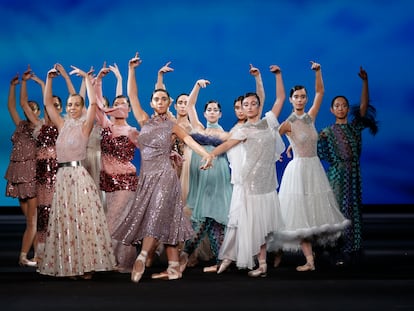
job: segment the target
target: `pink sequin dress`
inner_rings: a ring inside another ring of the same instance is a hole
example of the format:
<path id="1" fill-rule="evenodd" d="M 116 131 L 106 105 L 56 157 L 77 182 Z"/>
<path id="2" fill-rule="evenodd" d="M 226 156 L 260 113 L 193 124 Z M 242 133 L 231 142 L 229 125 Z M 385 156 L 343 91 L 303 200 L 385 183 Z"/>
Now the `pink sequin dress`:
<path id="1" fill-rule="evenodd" d="M 7 181 L 6 190 L 6 196 L 21 199 L 26 199 L 36 197 L 36 141 L 32 134 L 33 134 L 33 128 L 28 121 L 24 120 L 18 124 L 11 138 L 13 146 L 11 152 L 9 165 L 6 172 L 5 177 Z"/>
<path id="2" fill-rule="evenodd" d="M 65 122 L 58 136 L 56 143 L 57 160 L 60 166 L 57 171 L 55 189 L 49 217 L 44 257 L 39 266 L 39 272 L 46 275 L 57 276 L 76 276 L 95 271 L 106 271 L 113 270 L 115 265 L 115 258 L 113 253 L 109 231 L 102 205 L 95 182 L 85 168 L 78 163 L 85 159 L 88 139 L 82 132 L 82 125 L 84 117 L 75 120 L 65 116 Z M 62 163 L 76 162 L 73 166 L 61 166 Z"/>
<path id="3" fill-rule="evenodd" d="M 44 119 L 42 122 L 34 129 L 34 135 L 37 141 L 36 179 L 37 183 L 37 198 L 38 202 L 37 211 L 37 248 L 36 252 L 38 256 L 42 257 L 47 230 L 49 215 L 55 187 L 56 175 L 58 167 L 56 152 L 56 142 L 58 134 L 57 126 L 45 124 Z"/>
<path id="4" fill-rule="evenodd" d="M 136 167 L 132 163 L 138 143 L 138 137 L 139 133 L 137 129 L 128 125 L 118 125 L 114 124 L 101 113 L 98 118 L 98 122 L 102 128 L 101 141 L 101 158 L 100 189 L 105 192 L 106 202 L 106 218 L 111 236 L 116 226 L 117 228 L 126 216 L 127 209 L 125 208 L 128 201 L 134 197 L 137 186 L 138 179 L 136 171 Z M 120 241 L 113 239 L 112 242 L 117 264 L 118 271 L 127 272 L 131 270 L 137 255 L 136 247 L 131 245 L 125 245 Z"/>

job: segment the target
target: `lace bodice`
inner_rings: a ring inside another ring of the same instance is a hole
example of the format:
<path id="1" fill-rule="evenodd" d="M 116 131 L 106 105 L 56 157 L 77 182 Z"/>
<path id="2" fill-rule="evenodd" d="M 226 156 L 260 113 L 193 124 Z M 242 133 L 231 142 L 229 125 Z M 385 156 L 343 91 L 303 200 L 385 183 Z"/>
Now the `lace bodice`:
<path id="1" fill-rule="evenodd" d="M 314 123 L 311 117 L 306 113 L 301 116 L 297 116 L 294 112 L 289 116 L 288 121 L 291 125 L 291 131 L 289 135 L 287 135 L 289 141 L 293 149 L 293 153 L 295 157 L 313 157 L 317 156 L 317 146 L 318 134 L 315 128 Z"/>

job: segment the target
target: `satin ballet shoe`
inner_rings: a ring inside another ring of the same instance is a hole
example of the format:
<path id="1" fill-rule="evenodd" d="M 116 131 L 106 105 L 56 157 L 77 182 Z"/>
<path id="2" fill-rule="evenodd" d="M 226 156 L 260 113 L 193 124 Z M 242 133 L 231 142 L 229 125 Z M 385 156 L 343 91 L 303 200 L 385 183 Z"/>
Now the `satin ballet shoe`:
<path id="1" fill-rule="evenodd" d="M 152 279 L 169 280 L 174 280 L 182 278 L 182 274 L 179 270 L 180 268 L 176 269 L 173 267 L 168 267 L 167 270 L 164 271 L 159 273 L 153 274 L 151 276 Z"/>
<path id="2" fill-rule="evenodd" d="M 256 269 L 248 272 L 248 276 L 251 277 L 266 277 L 267 275 L 267 264 L 265 263 L 260 263 L 259 268 Z"/>
<path id="3" fill-rule="evenodd" d="M 204 267 L 203 270 L 204 273 L 216 273 L 217 271 L 217 267 L 218 267 L 217 265 L 213 265 L 213 266 Z"/>
<path id="4" fill-rule="evenodd" d="M 140 280 L 145 270 L 145 259 L 140 258 L 140 256 L 138 256 L 138 257 L 135 261 L 131 274 L 131 281 L 135 283 L 138 283 Z"/>
<path id="5" fill-rule="evenodd" d="M 217 274 L 221 274 L 222 273 L 229 267 L 232 262 L 230 259 L 224 259 L 221 263 L 217 272 Z"/>
<path id="6" fill-rule="evenodd" d="M 38 262 L 34 261 L 28 259 L 24 256 L 20 256 L 19 260 L 19 264 L 20 266 L 33 267 L 37 267 L 37 263 Z"/>
<path id="7" fill-rule="evenodd" d="M 188 259 L 188 254 L 184 252 L 183 251 L 180 255 L 179 262 L 179 269 L 181 273 L 183 273 L 187 266 L 189 258 Z"/>
<path id="8" fill-rule="evenodd" d="M 308 262 L 304 265 L 296 267 L 296 270 L 300 272 L 310 271 L 314 271 L 315 270 L 315 266 L 314 263 L 310 262 Z"/>

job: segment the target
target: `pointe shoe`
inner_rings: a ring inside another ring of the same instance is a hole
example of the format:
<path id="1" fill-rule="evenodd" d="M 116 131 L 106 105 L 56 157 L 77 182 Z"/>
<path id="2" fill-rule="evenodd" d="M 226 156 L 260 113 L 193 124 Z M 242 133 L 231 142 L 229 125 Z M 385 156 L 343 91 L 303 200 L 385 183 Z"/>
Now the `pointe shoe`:
<path id="1" fill-rule="evenodd" d="M 217 271 L 217 267 L 218 267 L 217 265 L 213 265 L 213 266 L 204 267 L 203 270 L 204 273 L 216 273 Z"/>
<path id="2" fill-rule="evenodd" d="M 152 279 L 169 280 L 174 280 L 182 278 L 182 273 L 178 270 L 181 268 L 177 267 L 173 267 L 169 266 L 166 271 L 164 271 L 160 273 L 152 274 L 151 277 Z"/>
<path id="3" fill-rule="evenodd" d="M 30 260 L 25 256 L 20 256 L 19 260 L 19 264 L 20 266 L 33 267 L 37 267 L 37 262 L 35 261 Z"/>
<path id="4" fill-rule="evenodd" d="M 221 274 L 223 272 L 229 267 L 232 262 L 230 259 L 224 259 L 221 263 L 217 272 L 217 274 Z"/>
<path id="5" fill-rule="evenodd" d="M 251 277 L 266 277 L 267 275 L 267 264 L 260 264 L 259 268 L 256 269 L 248 272 L 248 276 Z"/>
<path id="6" fill-rule="evenodd" d="M 313 262 L 307 262 L 305 265 L 299 266 L 296 268 L 297 271 L 302 272 L 309 271 L 313 271 L 315 270 L 315 266 Z"/>
<path id="7" fill-rule="evenodd" d="M 187 266 L 189 258 L 188 259 L 188 254 L 184 252 L 182 252 L 179 259 L 179 269 L 181 273 L 183 273 Z"/>
<path id="8" fill-rule="evenodd" d="M 145 270 L 145 259 L 144 259 L 139 256 L 138 257 L 135 261 L 134 266 L 133 264 L 133 269 L 131 273 L 131 281 L 135 283 L 138 283 L 140 280 Z"/>

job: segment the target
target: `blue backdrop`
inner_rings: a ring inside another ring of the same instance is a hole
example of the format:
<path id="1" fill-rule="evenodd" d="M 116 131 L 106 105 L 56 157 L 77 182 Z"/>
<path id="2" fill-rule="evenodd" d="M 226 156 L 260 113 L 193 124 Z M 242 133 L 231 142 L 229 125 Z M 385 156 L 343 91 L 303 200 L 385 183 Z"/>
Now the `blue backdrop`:
<path id="1" fill-rule="evenodd" d="M 374 137 L 365 132 L 362 159 L 363 187 L 363 202 L 367 204 L 414 204 L 414 164 L 411 160 L 414 149 L 413 131 L 414 87 L 412 76 L 414 69 L 414 3 L 408 0 L 382 1 L 373 0 L 355 1 L 304 0 L 268 1 L 264 0 L 152 1 L 101 0 L 95 1 L 60 0 L 54 2 L 16 1 L 2 1 L 0 5 L 1 22 L 0 33 L 0 91 L 4 112 L 0 117 L 1 127 L 1 170 L 4 176 L 8 163 L 11 146 L 10 138 L 15 128 L 7 111 L 7 98 L 10 79 L 17 73 L 23 73 L 29 64 L 40 78 L 45 79 L 47 70 L 59 61 L 70 72 L 70 64 L 87 70 L 92 66 L 98 71 L 105 60 L 109 64 L 117 63 L 123 75 L 125 92 L 128 60 L 138 51 L 143 61 L 137 72 L 141 102 L 149 113 L 149 98 L 155 82 L 158 69 L 169 60 L 175 71 L 165 76 L 166 85 L 173 98 L 181 92 L 189 92 L 197 79 L 204 78 L 211 80 L 211 85 L 200 93 L 198 106 L 200 111 L 208 99 L 220 100 L 224 110 L 221 123 L 225 129 L 230 129 L 235 119 L 232 107 L 233 99 L 240 94 L 254 90 L 254 81 L 248 72 L 250 62 L 261 70 L 266 93 L 265 111 L 272 106 L 275 95 L 274 77 L 269 71 L 270 64 L 279 64 L 283 71 L 286 90 L 297 83 L 305 85 L 313 97 L 314 75 L 310 68 L 310 60 L 321 63 L 326 90 L 325 97 L 316 125 L 319 130 L 333 121 L 329 108 L 331 98 L 339 94 L 345 94 L 352 103 L 358 103 L 361 89 L 361 81 L 357 74 L 361 65 L 368 71 L 371 102 L 377 108 L 380 132 Z M 104 94 L 112 100 L 115 93 L 115 79 L 110 74 L 104 81 Z M 40 88 L 33 81 L 28 82 L 29 98 L 42 102 Z M 66 90 L 63 78 L 54 81 L 54 92 L 66 99 Z M 0 206 L 16 206 L 18 201 L 4 196 L 4 189 L 0 196 Z M 292 109 L 287 100 L 281 115 L 281 120 L 287 117 Z M 72 77 L 76 88 L 80 87 L 80 78 Z M 129 124 L 138 126 L 131 116 Z M 3 177 L 0 188 L 5 189 L 5 181 Z M 285 164 L 281 164 L 279 168 L 279 177 Z"/>

